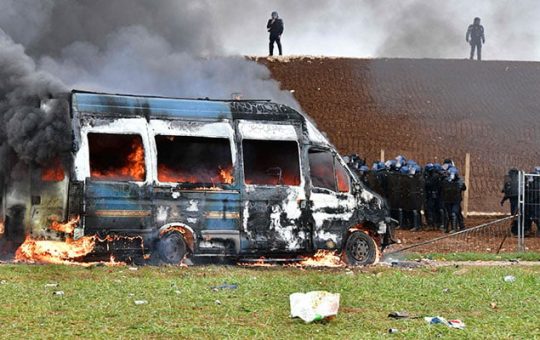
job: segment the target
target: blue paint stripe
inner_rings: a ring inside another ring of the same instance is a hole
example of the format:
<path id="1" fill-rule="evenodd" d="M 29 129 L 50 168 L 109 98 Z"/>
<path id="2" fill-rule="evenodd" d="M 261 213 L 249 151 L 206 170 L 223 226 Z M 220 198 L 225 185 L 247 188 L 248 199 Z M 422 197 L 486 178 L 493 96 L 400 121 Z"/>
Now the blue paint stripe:
<path id="1" fill-rule="evenodd" d="M 141 115 L 143 111 L 148 109 L 150 116 L 188 118 L 227 118 L 232 119 L 232 116 L 229 103 L 225 102 L 199 100 L 158 98 L 127 96 L 102 94 L 80 93 L 73 93 L 73 109 L 80 112 L 85 112 L 109 114 L 119 113 L 120 114 L 132 114 Z"/>

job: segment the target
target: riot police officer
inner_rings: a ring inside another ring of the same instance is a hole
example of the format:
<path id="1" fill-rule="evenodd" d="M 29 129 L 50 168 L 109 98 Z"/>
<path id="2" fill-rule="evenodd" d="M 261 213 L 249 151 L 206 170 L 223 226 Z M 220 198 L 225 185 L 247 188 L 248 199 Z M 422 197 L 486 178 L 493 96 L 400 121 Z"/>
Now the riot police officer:
<path id="1" fill-rule="evenodd" d="M 525 185 L 525 207 L 524 211 L 525 213 L 524 220 L 525 224 L 524 227 L 524 231 L 525 235 L 530 235 L 532 231 L 532 223 L 534 222 L 536 226 L 536 236 L 540 236 L 540 177 L 535 176 L 533 177 L 528 177 L 528 181 Z M 534 174 L 540 175 L 540 166 L 534 168 Z"/>
<path id="2" fill-rule="evenodd" d="M 435 229 L 439 226 L 443 229 L 443 223 L 444 209 L 441 203 L 441 168 L 440 164 L 428 163 L 425 168 L 425 211 L 424 209 L 426 221 L 429 227 Z"/>
<path id="3" fill-rule="evenodd" d="M 511 215 L 517 214 L 518 210 L 518 180 L 519 170 L 513 168 L 508 171 L 508 175 L 505 176 L 503 187 L 501 193 L 505 193 L 500 203 L 502 207 L 507 199 L 510 201 L 510 209 Z"/>
<path id="4" fill-rule="evenodd" d="M 477 52 L 477 60 L 481 60 L 481 54 L 482 46 L 485 42 L 484 27 L 480 23 L 480 18 L 476 17 L 473 22 L 473 24 L 469 25 L 466 35 L 466 42 L 470 44 L 471 47 L 470 54 L 471 61 L 474 58 L 475 48 Z"/>
<path id="5" fill-rule="evenodd" d="M 445 209 L 445 232 L 456 232 L 459 230 L 464 229 L 464 220 L 461 208 L 462 192 L 466 190 L 466 187 L 463 181 L 459 176 L 457 168 L 453 167 L 449 167 L 445 178 L 441 184 L 441 196 Z"/>
<path id="6" fill-rule="evenodd" d="M 267 25 L 267 29 L 269 33 L 269 56 L 273 56 L 274 43 L 277 43 L 280 57 L 282 54 L 281 36 L 284 30 L 283 20 L 279 17 L 277 12 L 273 11 L 271 14 L 271 19 L 269 19 Z"/>

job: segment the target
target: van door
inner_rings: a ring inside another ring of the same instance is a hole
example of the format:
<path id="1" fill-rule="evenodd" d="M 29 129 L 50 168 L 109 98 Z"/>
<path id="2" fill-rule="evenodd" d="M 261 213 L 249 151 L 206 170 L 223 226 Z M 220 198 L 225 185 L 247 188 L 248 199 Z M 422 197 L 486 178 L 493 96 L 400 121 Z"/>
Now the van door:
<path id="1" fill-rule="evenodd" d="M 313 241 L 315 249 L 335 249 L 340 247 L 344 233 L 350 226 L 350 220 L 356 208 L 356 201 L 351 192 L 351 180 L 350 175 L 339 157 L 334 152 L 329 149 L 311 147 L 308 152 L 311 186 L 310 195 L 312 219 L 314 224 Z"/>
<path id="2" fill-rule="evenodd" d="M 156 227 L 180 225 L 187 227 L 195 233 L 196 249 L 193 255 L 223 255 L 238 254 L 241 248 L 240 233 L 240 196 L 237 163 L 233 126 L 228 122 L 166 121 L 152 119 L 151 124 L 156 147 L 156 180 L 154 188 L 155 222 Z"/>
<path id="3" fill-rule="evenodd" d="M 249 251 L 253 253 L 285 253 L 306 251 L 309 245 L 310 233 L 306 224 L 302 223 L 300 202 L 305 200 L 305 183 L 303 179 L 300 161 L 300 147 L 297 136 L 301 136 L 300 127 L 292 124 L 281 124 L 245 121 L 239 121 L 238 126 L 241 143 L 244 187 L 242 201 L 244 206 L 242 212 L 243 228 L 249 243 Z"/>
<path id="4" fill-rule="evenodd" d="M 151 232 L 152 224 L 152 195 L 149 170 L 150 166 L 147 154 L 149 148 L 145 121 L 141 120 L 138 124 L 120 124 L 124 126 L 138 127 L 131 132 L 103 127 L 99 129 L 91 129 L 82 135 L 83 146 L 75 164 L 88 169 L 77 169 L 81 172 L 87 172 L 85 181 L 84 202 L 85 209 L 83 217 L 86 235 L 95 234 L 107 235 L 110 233 L 131 234 L 139 235 Z M 87 163 L 80 161 L 86 159 Z"/>

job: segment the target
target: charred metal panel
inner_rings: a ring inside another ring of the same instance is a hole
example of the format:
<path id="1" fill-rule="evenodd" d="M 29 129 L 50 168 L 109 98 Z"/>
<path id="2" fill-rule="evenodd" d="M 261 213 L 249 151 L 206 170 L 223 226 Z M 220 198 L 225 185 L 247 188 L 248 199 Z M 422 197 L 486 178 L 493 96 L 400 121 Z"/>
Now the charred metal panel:
<path id="1" fill-rule="evenodd" d="M 154 188 L 154 224 L 158 229 L 166 225 L 184 225 L 189 227 L 194 231 L 197 242 L 195 246 L 199 251 L 214 253 L 237 254 L 240 250 L 240 193 L 236 191 L 184 190 L 163 186 Z"/>
<path id="2" fill-rule="evenodd" d="M 84 112 L 101 115 L 122 116 L 135 116 L 147 118 L 180 119 L 232 119 L 229 106 L 226 102 L 198 100 L 180 99 L 153 97 L 102 94 L 78 92 L 74 92 L 72 101 L 73 109 L 79 112 Z"/>
<path id="3" fill-rule="evenodd" d="M 99 234 L 116 233 L 139 233 L 150 232 L 153 226 L 152 211 L 152 202 L 151 198 L 152 192 L 150 186 L 141 186 L 134 183 L 126 182 L 108 182 L 94 181 L 87 179 L 85 186 L 85 205 L 86 209 L 84 216 L 85 234 L 89 235 L 99 233 Z"/>
<path id="4" fill-rule="evenodd" d="M 34 236 L 38 236 L 55 238 L 57 232 L 52 232 L 47 229 L 53 220 L 64 222 L 66 218 L 68 191 L 69 180 L 68 176 L 64 176 L 64 179 L 60 181 L 46 181 L 42 180 L 42 169 L 36 168 L 31 170 L 30 206 L 28 211 L 27 220 L 31 228 L 31 232 Z"/>

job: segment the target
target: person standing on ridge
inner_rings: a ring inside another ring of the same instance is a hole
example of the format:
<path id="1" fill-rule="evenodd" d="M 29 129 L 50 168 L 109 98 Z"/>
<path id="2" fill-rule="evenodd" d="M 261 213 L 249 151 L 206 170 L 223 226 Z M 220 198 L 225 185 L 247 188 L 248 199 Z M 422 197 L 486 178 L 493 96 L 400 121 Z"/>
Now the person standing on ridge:
<path id="1" fill-rule="evenodd" d="M 480 23 L 480 17 L 475 17 L 473 24 L 469 25 L 466 35 L 466 41 L 471 45 L 470 56 L 471 61 L 474 58 L 475 48 L 477 52 L 477 59 L 481 61 L 481 56 L 482 44 L 486 44 L 485 43 L 484 27 Z"/>
<path id="2" fill-rule="evenodd" d="M 269 39 L 269 56 L 273 56 L 274 43 L 277 43 L 280 57 L 282 54 L 281 36 L 284 30 L 283 20 L 279 17 L 277 12 L 273 11 L 271 14 L 271 19 L 269 19 L 267 25 L 267 29 L 270 34 Z"/>

